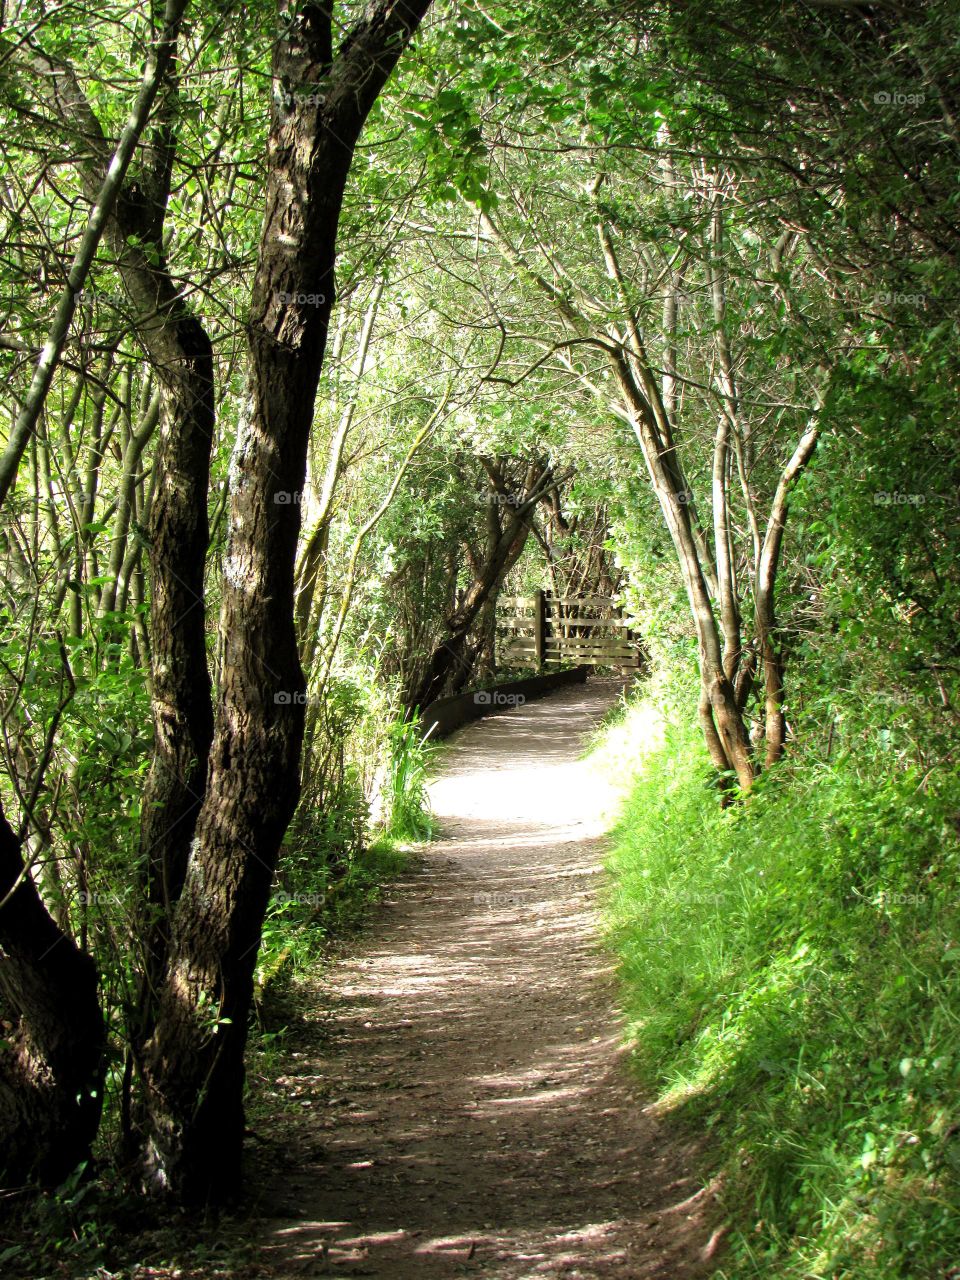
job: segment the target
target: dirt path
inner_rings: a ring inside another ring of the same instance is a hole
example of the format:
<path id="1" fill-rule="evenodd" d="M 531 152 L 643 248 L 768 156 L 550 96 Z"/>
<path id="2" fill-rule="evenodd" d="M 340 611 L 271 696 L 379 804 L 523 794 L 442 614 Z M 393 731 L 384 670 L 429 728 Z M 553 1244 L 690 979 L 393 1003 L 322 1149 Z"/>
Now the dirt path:
<path id="1" fill-rule="evenodd" d="M 331 968 L 324 985 L 327 1020 L 321 1051 L 303 1056 L 302 1069 L 282 1083 L 300 1093 L 305 1114 L 284 1196 L 290 1218 L 270 1223 L 262 1259 L 289 1276 L 369 1276 L 397 1280 L 474 1275 L 509 1280 L 531 1277 L 685 1278 L 705 1274 L 704 1196 L 631 1085 L 620 1050 L 609 961 L 596 944 L 602 813 L 612 797 L 579 757 L 584 739 L 618 692 L 611 683 L 597 681 L 472 725 L 449 742 L 431 794 L 445 837 L 429 847 L 421 867 L 396 888 L 358 948 Z"/>

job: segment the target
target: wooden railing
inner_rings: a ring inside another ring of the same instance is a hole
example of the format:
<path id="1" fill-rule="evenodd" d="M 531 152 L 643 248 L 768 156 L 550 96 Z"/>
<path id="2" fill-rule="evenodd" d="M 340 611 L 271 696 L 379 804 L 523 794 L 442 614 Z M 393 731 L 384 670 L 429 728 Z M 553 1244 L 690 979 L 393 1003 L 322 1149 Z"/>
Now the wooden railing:
<path id="1" fill-rule="evenodd" d="M 577 597 L 559 597 L 539 592 L 530 597 L 504 597 L 498 603 L 498 661 L 505 666 L 533 666 L 539 669 L 571 662 L 583 665 L 636 669 L 642 664 L 639 640 L 610 598 L 597 596 Z"/>

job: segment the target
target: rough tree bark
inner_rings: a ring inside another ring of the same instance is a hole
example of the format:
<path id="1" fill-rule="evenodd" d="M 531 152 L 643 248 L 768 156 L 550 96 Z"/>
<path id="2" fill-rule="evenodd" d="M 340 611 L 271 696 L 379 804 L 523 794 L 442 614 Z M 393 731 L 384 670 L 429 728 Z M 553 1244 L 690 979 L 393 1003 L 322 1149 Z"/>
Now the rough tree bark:
<path id="1" fill-rule="evenodd" d="M 153 760 L 143 793 L 140 848 L 145 891 L 141 936 L 143 969 L 132 1035 L 134 1057 L 139 1059 L 153 1022 L 155 992 L 166 955 L 170 913 L 179 896 L 204 788 L 213 724 L 211 689 L 206 657 L 204 589 L 204 567 L 209 536 L 207 510 L 210 459 L 215 423 L 213 348 L 207 332 L 179 292 L 169 268 L 164 241 L 164 228 L 174 162 L 177 91 L 174 45 L 165 60 L 152 133 L 105 214 L 104 224 L 131 307 L 137 336 L 155 372 L 159 389 L 160 434 L 153 465 L 163 480 L 154 490 L 149 523 L 151 582 L 151 686 L 154 732 Z M 39 76 L 40 90 L 62 123 L 66 137 L 80 130 L 87 147 L 79 171 L 88 197 L 95 200 L 113 151 L 71 65 L 34 51 L 29 64 Z"/>
<path id="2" fill-rule="evenodd" d="M 101 1113 L 104 1070 L 105 1028 L 98 1001 L 98 978 L 92 958 L 82 952 L 49 914 L 23 861 L 20 840 L 0 810 L 0 1019 L 9 1025 L 0 1025 L 0 1174 L 9 1185 L 35 1179 L 48 1186 L 56 1185 L 89 1156 Z"/>
<path id="3" fill-rule="evenodd" d="M 82 90 L 74 67 L 35 48 L 23 54 L 21 65 L 71 140 L 79 133 L 85 144 L 76 163 L 87 196 L 95 207 L 86 239 L 69 278 L 64 305 L 73 305 L 102 234 L 111 242 L 123 283 L 130 297 L 138 337 L 156 372 L 159 384 L 160 439 L 154 465 L 165 481 L 155 490 L 150 523 L 152 652 L 155 662 L 151 683 L 155 736 L 153 760 L 144 793 L 141 841 L 147 903 L 141 935 L 145 959 L 133 1048 L 145 1037 L 151 1022 L 151 994 L 162 964 L 167 939 L 166 918 L 182 884 L 193 826 L 203 792 L 207 753 L 212 735 L 212 708 L 204 640 L 203 569 L 208 538 L 206 504 L 214 421 L 213 353 L 210 339 L 177 290 L 166 262 L 163 231 L 173 163 L 176 110 L 175 57 L 184 2 L 168 0 L 162 34 L 148 64 L 141 95 L 116 151 Z M 158 97 L 153 133 L 135 164 L 134 146 Z M 149 418 L 132 444 L 133 464 L 154 428 Z M 106 595 L 111 607 L 116 599 L 116 585 Z M 122 563 L 110 562 L 121 577 Z"/>
<path id="4" fill-rule="evenodd" d="M 276 92 L 270 130 L 266 209 L 248 328 L 250 363 L 248 398 L 230 466 L 230 511 L 220 624 L 223 647 L 222 674 L 207 784 L 159 995 L 159 1013 L 144 1063 L 150 1124 L 143 1169 L 148 1188 L 186 1202 L 223 1201 L 239 1189 L 243 1127 L 243 1055 L 255 960 L 279 846 L 297 801 L 305 692 L 294 627 L 294 567 L 309 434 L 333 298 L 335 246 L 341 203 L 354 148 L 369 110 L 428 7 L 429 0 L 379 0 L 368 7 L 335 55 L 330 6 L 281 0 L 273 69 Z"/>

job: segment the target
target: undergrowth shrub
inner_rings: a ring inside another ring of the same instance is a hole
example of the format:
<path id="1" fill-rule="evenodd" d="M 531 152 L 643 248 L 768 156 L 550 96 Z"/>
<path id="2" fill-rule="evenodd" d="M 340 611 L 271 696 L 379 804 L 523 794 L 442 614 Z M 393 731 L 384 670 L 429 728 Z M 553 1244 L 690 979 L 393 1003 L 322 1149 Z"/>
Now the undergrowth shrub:
<path id="1" fill-rule="evenodd" d="M 303 796 L 284 842 L 277 874 L 277 883 L 264 924 L 255 980 L 257 1020 L 262 1035 L 273 1036 L 289 1012 L 289 983 L 317 962 L 332 937 L 356 925 L 379 895 L 382 884 L 399 873 L 409 860 L 404 844 L 431 838 L 434 828 L 425 784 L 431 748 L 425 741 L 419 723 L 391 721 L 391 704 L 372 683 L 340 675 L 331 681 L 312 721 Z"/>
<path id="2" fill-rule="evenodd" d="M 390 837 L 399 840 L 422 840 L 432 838 L 435 827 L 430 811 L 426 788 L 427 770 L 433 749 L 424 736 L 419 719 L 406 722 L 399 722 L 391 726 L 389 736 L 390 749 L 386 781 L 384 788 L 384 826 Z"/>
<path id="3" fill-rule="evenodd" d="M 723 1204 L 735 1230 L 721 1277 L 926 1278 L 950 1276 L 960 1254 L 960 843 L 960 780 L 950 767 L 922 770 L 858 706 L 859 733 L 831 755 L 799 750 L 761 781 L 748 802 L 721 809 L 698 728 L 673 709 L 666 717 L 649 696 L 609 729 L 599 750 L 605 766 L 637 770 L 615 836 L 610 861 L 609 937 L 619 956 L 630 1039 L 638 1070 L 672 1112 L 711 1134 L 706 1147 L 721 1176 Z"/>

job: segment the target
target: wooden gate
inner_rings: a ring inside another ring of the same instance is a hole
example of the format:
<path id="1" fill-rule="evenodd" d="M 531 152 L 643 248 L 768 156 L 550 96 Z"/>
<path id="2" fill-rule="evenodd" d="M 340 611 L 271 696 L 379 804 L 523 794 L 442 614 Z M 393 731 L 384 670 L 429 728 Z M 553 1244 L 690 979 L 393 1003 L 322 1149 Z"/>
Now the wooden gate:
<path id="1" fill-rule="evenodd" d="M 632 669 L 641 666 L 641 651 L 638 637 L 630 630 L 619 609 L 610 598 L 597 596 L 575 597 L 559 597 L 539 592 L 530 597 L 502 597 L 498 603 L 498 661 L 505 666 L 534 666 L 538 668 L 569 663 Z"/>

